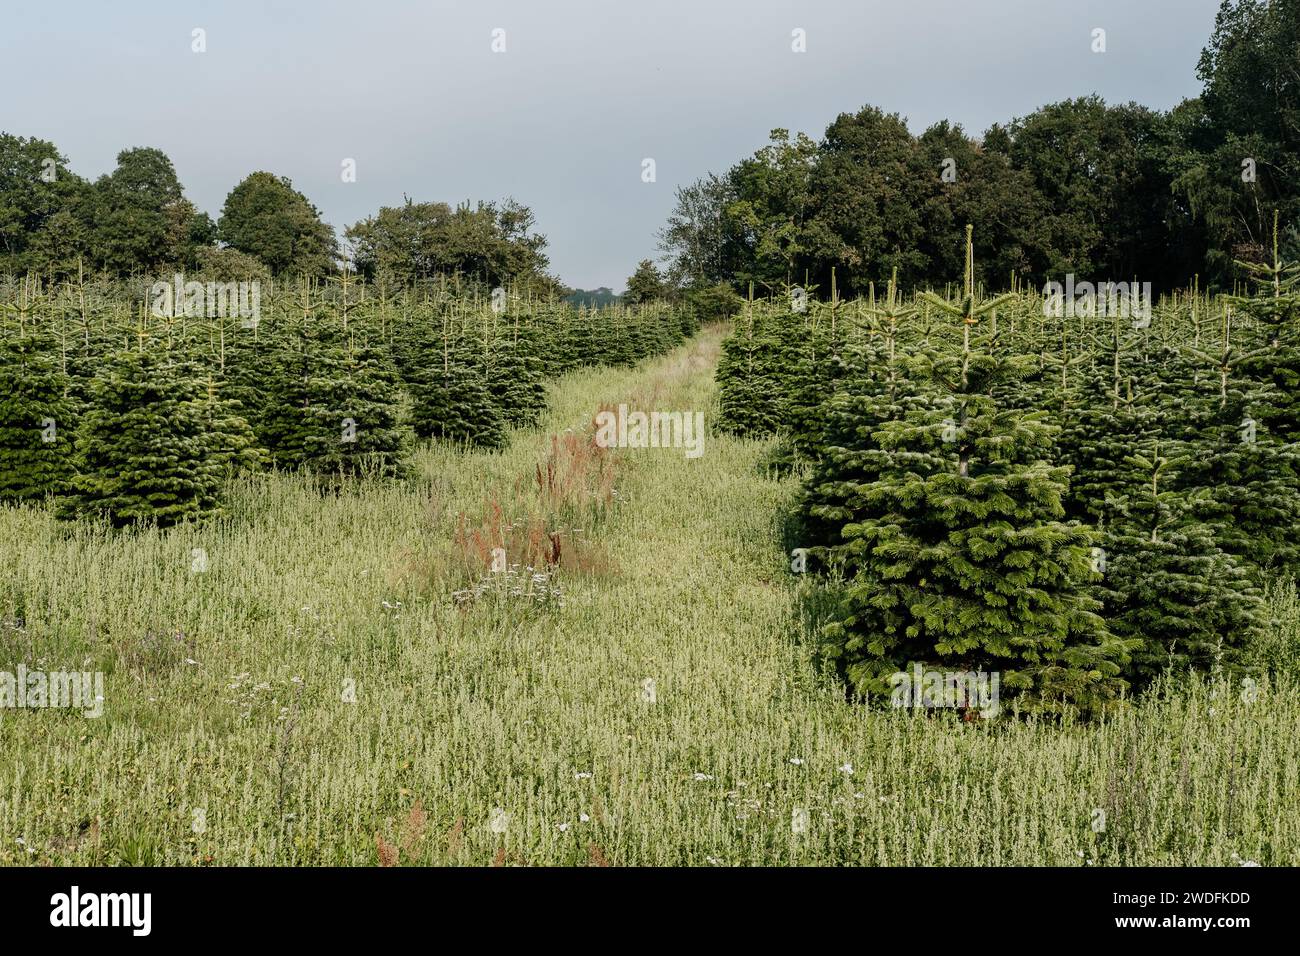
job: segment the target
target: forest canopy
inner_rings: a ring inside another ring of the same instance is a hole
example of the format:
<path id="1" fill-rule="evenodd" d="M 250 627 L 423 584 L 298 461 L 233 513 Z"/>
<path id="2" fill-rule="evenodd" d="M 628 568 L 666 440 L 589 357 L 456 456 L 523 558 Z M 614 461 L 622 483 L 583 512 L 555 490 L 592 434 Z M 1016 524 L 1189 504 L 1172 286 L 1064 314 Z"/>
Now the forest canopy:
<path id="1" fill-rule="evenodd" d="M 939 287 L 961 273 L 962 231 L 974 222 L 984 249 L 978 279 L 993 288 L 1007 288 L 1012 273 L 1037 285 L 1067 272 L 1122 281 L 1138 278 L 1163 291 L 1189 283 L 1198 274 L 1203 288 L 1228 288 L 1243 275 L 1233 261 L 1265 262 L 1274 210 L 1281 212 L 1284 258 L 1300 255 L 1300 0 L 1225 0 L 1196 70 L 1204 91 L 1165 113 L 1133 103 L 1110 105 L 1094 94 L 1051 104 L 975 136 L 944 119 L 915 136 L 902 116 L 871 106 L 835 117 L 820 140 L 775 128 L 768 144 L 726 171 L 678 188 L 675 207 L 658 237 L 669 275 L 679 285 L 703 288 L 721 282 L 771 291 L 806 282 L 828 294 L 833 269 L 841 293 L 861 293 L 896 270 L 904 287 Z"/>

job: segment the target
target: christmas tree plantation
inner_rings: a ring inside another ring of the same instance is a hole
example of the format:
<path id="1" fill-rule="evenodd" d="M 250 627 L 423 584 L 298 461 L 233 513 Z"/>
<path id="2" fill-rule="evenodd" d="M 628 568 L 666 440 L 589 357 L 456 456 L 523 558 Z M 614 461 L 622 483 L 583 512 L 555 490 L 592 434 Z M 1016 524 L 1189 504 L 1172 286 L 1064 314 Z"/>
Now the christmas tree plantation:
<path id="1" fill-rule="evenodd" d="M 791 463 L 809 468 L 790 546 L 805 549 L 792 566 L 812 572 L 824 593 L 820 631 L 826 653 L 856 691 L 880 694 L 911 663 L 960 671 L 995 670 L 1023 708 L 1098 710 L 1170 670 L 1249 671 L 1247 649 L 1269 625 L 1260 612 L 1263 588 L 1300 571 L 1300 448 L 1295 443 L 1300 374 L 1292 375 L 1300 312 L 1292 301 L 1296 269 L 1286 263 L 1248 264 L 1258 296 L 1204 296 L 1196 286 L 1126 313 L 1104 298 L 1082 297 L 1070 306 L 1018 289 L 992 297 L 970 283 L 973 245 L 967 251 L 967 278 L 953 299 L 923 291 L 908 302 L 892 288 L 881 301 L 810 303 L 799 314 L 783 299 L 751 301 L 735 318 L 717 371 L 722 426 L 746 435 L 785 434 Z"/>
<path id="2" fill-rule="evenodd" d="M 0 501 L 37 501 L 57 495 L 62 518 L 104 517 L 116 525 L 168 524 L 220 514 L 227 480 L 268 467 L 309 474 L 334 485 L 357 479 L 399 480 L 412 475 L 408 452 L 421 438 L 501 448 L 515 429 L 535 426 L 547 402 L 546 378 L 586 366 L 634 363 L 675 346 L 694 325 L 689 313 L 655 304 L 578 311 L 555 302 L 454 292 L 445 280 L 406 288 L 371 287 L 346 270 L 327 282 L 310 279 L 261 280 L 254 310 L 231 311 L 201 283 L 189 284 L 183 302 L 168 307 L 149 298 L 150 283 L 115 283 L 81 274 L 57 284 L 0 279 Z"/>

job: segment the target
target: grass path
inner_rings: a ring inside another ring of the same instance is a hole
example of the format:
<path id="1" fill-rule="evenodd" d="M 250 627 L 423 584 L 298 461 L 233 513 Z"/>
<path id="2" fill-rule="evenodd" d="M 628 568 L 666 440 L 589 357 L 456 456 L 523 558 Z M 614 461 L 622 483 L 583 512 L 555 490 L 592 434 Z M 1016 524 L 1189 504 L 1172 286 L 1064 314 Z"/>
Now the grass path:
<path id="1" fill-rule="evenodd" d="M 565 606 L 550 611 L 492 602 L 456 609 L 456 515 L 480 515 L 492 502 L 521 520 L 537 498 L 531 479 L 551 433 L 584 428 L 603 402 L 712 415 L 720 331 L 707 331 L 674 353 L 634 369 L 586 371 L 557 382 L 542 432 L 521 432 L 501 454 L 424 447 L 416 454 L 421 480 L 321 497 L 297 478 L 277 475 L 239 487 L 230 518 L 199 529 L 112 536 L 62 527 L 37 509 L 0 509 L 0 667 L 105 670 L 106 715 L 93 721 L 62 710 L 0 710 L 0 863 L 328 864 L 490 864 L 1170 864 L 1300 864 L 1300 689 L 1266 686 L 1251 704 L 1228 686 L 1191 685 L 1099 727 L 1067 728 L 1006 720 L 975 728 L 942 713 L 920 717 L 853 706 L 815 667 L 795 613 L 795 586 L 781 553 L 776 524 L 796 485 L 756 471 L 767 445 L 709 434 L 700 459 L 671 448 L 617 453 L 614 505 L 583 528 L 591 571 L 560 573 Z M 191 549 L 203 548 L 208 570 L 195 573 Z"/>

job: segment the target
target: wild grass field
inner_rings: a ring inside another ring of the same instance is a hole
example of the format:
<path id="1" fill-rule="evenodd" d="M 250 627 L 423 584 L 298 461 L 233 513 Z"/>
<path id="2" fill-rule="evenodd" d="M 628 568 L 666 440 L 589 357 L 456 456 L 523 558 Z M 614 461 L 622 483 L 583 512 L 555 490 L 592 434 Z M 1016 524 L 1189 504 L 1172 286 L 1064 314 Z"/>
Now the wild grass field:
<path id="1" fill-rule="evenodd" d="M 714 374 L 723 330 L 711 327 L 671 353 L 633 368 L 572 372 L 552 385 L 541 428 L 516 431 L 502 453 L 422 445 L 414 480 L 319 491 L 299 475 L 250 477 L 232 490 L 229 515 L 205 526 L 114 533 L 60 523 L 36 506 L 0 508 L 0 658 L 9 667 L 105 671 L 104 716 L 92 720 L 70 710 L 0 709 L 0 862 L 11 864 L 266 865 L 1170 865 L 1300 865 L 1300 685 L 1292 675 L 1261 681 L 1257 696 L 1214 678 L 1175 682 L 1100 722 L 1063 724 L 1013 716 L 965 724 L 952 712 L 894 711 L 851 701 L 819 664 L 799 608 L 801 581 L 791 573 L 779 531 L 799 480 L 761 471 L 771 443 L 709 434 L 697 460 L 676 449 L 595 451 L 589 443 L 593 413 L 610 404 L 716 412 Z M 558 573 L 487 573 L 487 554 L 502 541 L 513 556 L 560 550 Z M 1300 619 L 1290 586 L 1275 589 L 1276 654 L 1294 656 Z"/>

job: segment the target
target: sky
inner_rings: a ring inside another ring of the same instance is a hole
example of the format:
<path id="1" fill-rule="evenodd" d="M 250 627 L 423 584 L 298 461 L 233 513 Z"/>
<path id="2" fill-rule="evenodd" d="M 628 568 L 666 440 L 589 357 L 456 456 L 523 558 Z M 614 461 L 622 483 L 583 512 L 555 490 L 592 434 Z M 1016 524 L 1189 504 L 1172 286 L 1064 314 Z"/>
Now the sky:
<path id="1" fill-rule="evenodd" d="M 1195 63 L 1212 29 L 1219 0 L 428 0 L 77 0 L 7 1 L 0 10 L 0 131 L 54 141 L 75 172 L 90 179 L 111 171 L 121 148 L 159 147 L 171 158 L 189 198 L 216 218 L 228 192 L 248 173 L 261 169 L 288 177 L 338 230 L 402 199 L 454 202 L 513 198 L 533 209 L 556 275 L 573 288 L 623 287 L 638 261 L 657 256 L 655 234 L 672 208 L 675 187 L 726 168 L 765 144 L 769 130 L 781 127 L 818 137 L 837 115 L 871 105 L 903 115 L 914 133 L 945 117 L 973 134 L 1057 100 L 1092 94 L 1164 110 L 1199 92 Z M 1095 29 L 1105 30 L 1105 53 L 1093 52 Z M 355 182 L 343 181 L 343 164 L 355 161 Z M 203 30 L 206 51 L 195 52 L 194 30 Z M 654 159 L 654 182 L 644 181 L 645 159 Z M 795 52 L 795 30 L 803 31 L 805 52 Z"/>

